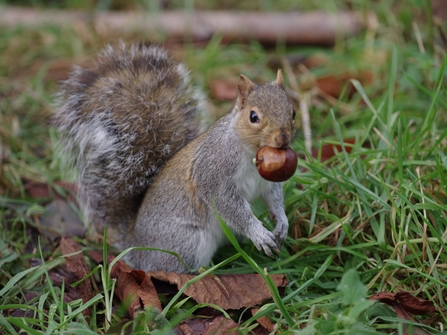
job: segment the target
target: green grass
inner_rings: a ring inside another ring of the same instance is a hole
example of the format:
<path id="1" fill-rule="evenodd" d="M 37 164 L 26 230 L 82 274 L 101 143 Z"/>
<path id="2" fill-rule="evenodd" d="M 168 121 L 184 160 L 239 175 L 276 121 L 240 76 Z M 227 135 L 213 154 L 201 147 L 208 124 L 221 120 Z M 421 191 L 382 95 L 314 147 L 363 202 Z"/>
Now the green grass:
<path id="1" fill-rule="evenodd" d="M 407 291 L 422 299 L 433 301 L 440 313 L 420 316 L 414 326 L 431 334 L 442 333 L 447 326 L 447 318 L 441 311 L 447 307 L 445 301 L 447 281 L 447 119 L 446 58 L 438 48 L 421 53 L 415 41 L 411 23 L 425 12 L 424 2 L 411 1 L 405 6 L 384 0 L 371 4 L 367 1 L 353 1 L 352 8 L 360 10 L 372 9 L 378 14 L 380 25 L 373 42 L 362 35 L 340 42 L 331 50 L 303 47 L 267 49 L 255 42 L 247 45 L 221 45 L 218 36 L 202 48 L 187 44 L 179 47 L 195 81 L 209 92 L 212 81 L 222 78 L 236 80 L 240 72 L 259 81 L 274 79 L 276 69 L 269 68 L 270 57 L 299 53 L 310 55 L 319 52 L 331 60 L 310 70 L 318 77 L 342 71 L 360 72 L 371 71 L 372 83 L 351 82 L 357 92 L 351 96 L 347 92 L 338 99 L 353 109 L 350 114 L 323 101 L 312 106 L 311 117 L 314 147 L 318 148 L 350 138 L 355 138 L 355 145 L 347 144 L 325 163 L 304 154 L 302 139 L 298 138 L 293 147 L 304 155 L 299 161 L 300 170 L 285 186 L 287 214 L 291 225 L 288 238 L 278 258 L 273 260 L 259 253 L 251 243 L 245 241 L 242 247 L 229 235 L 234 247 L 223 248 L 215 258 L 211 273 L 285 273 L 290 281 L 281 299 L 273 286 L 274 299 L 266 303 L 254 317 L 240 310 L 240 329 L 246 334 L 256 323 L 256 318 L 267 314 L 277 325 L 280 334 L 372 334 L 387 333 L 404 334 L 404 323 L 389 306 L 379 303 L 373 304 L 365 298 L 382 291 L 394 292 Z M 19 328 L 30 334 L 94 334 L 107 332 L 118 333 L 123 325 L 132 333 L 169 333 L 170 323 L 176 324 L 199 308 L 179 294 L 166 303 L 162 315 L 148 309 L 132 322 L 112 307 L 113 284 L 105 267 L 92 275 L 99 289 L 86 305 L 79 300 L 64 302 L 67 287 L 52 286 L 48 272 L 63 263 L 56 244 L 35 237 L 41 216 L 51 199 L 32 199 L 25 189 L 24 180 L 44 182 L 60 190 L 54 182 L 72 178 L 74 171 L 64 171 L 53 150 L 55 135 L 48 122 L 53 108 L 53 95 L 56 89 L 57 66 L 62 59 L 67 64 L 83 62 L 116 37 L 104 38 L 91 31 L 80 34 L 77 30 L 42 27 L 31 32 L 21 28 L 0 31 L 0 333 L 19 334 Z M 231 109 L 230 102 L 213 101 L 216 116 Z M 424 43 L 431 33 L 436 35 L 426 23 L 417 20 Z M 261 205 L 256 204 L 254 210 L 269 225 L 271 220 Z M 346 9 L 344 2 L 326 2 L 331 9 Z M 84 237 L 81 241 L 87 248 L 99 248 L 94 242 Z M 92 318 L 85 318 L 81 312 L 88 307 L 93 307 Z M 275 9 L 274 2 L 264 1 L 261 9 Z M 23 311 L 23 316 L 10 315 L 11 310 Z M 281 1 L 276 8 L 287 6 L 291 2 Z M 119 36 L 127 40 L 136 40 L 135 36 Z"/>

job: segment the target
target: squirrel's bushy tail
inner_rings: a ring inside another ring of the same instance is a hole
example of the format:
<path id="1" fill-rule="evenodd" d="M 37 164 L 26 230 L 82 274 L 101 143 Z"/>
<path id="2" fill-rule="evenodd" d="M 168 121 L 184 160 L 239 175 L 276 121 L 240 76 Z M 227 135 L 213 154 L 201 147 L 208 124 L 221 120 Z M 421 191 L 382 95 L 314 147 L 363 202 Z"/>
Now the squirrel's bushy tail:
<path id="1" fill-rule="evenodd" d="M 60 142 L 63 155 L 67 154 L 71 163 L 78 168 L 79 196 L 86 220 L 100 232 L 106 224 L 110 241 L 120 247 L 126 247 L 124 243 L 125 237 L 131 230 L 144 193 L 155 176 L 171 156 L 199 134 L 199 114 L 204 113 L 204 102 L 201 92 L 191 85 L 187 71 L 184 66 L 171 60 L 163 49 L 155 46 L 134 45 L 127 48 L 123 43 L 116 47 L 108 47 L 101 53 L 94 69 L 90 70 L 76 67 L 67 80 L 63 82 L 58 95 L 58 111 L 54 118 L 54 122 L 60 132 Z"/>

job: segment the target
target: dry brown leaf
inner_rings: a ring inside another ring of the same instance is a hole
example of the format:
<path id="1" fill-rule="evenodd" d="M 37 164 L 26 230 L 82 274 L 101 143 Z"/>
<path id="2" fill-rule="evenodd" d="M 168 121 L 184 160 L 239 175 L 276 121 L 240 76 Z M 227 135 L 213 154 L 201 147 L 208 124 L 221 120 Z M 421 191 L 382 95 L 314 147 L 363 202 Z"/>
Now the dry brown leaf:
<path id="1" fill-rule="evenodd" d="M 436 312 L 437 310 L 431 301 L 424 300 L 413 296 L 410 292 L 399 292 L 395 294 L 390 292 L 380 292 L 368 298 L 371 300 L 378 300 L 389 305 L 393 307 L 395 311 L 399 318 L 412 321 L 416 321 L 415 320 L 410 313 L 418 315 L 424 314 L 430 312 Z M 411 329 L 411 334 L 420 335 L 426 335 L 430 334 L 423 329 L 414 325 Z M 409 335 L 410 331 L 408 325 L 404 325 L 404 335 Z"/>
<path id="2" fill-rule="evenodd" d="M 124 261 L 118 260 L 114 265 L 111 271 L 111 277 L 113 278 L 117 278 L 120 273 L 124 271 L 125 271 L 129 272 L 133 270 L 132 267 L 125 263 Z M 103 253 L 96 250 L 92 250 L 88 252 L 89 257 L 95 262 L 99 264 L 103 263 Z M 115 258 L 115 256 L 109 255 L 107 257 L 107 264 L 110 265 L 110 264 Z"/>
<path id="3" fill-rule="evenodd" d="M 333 76 L 328 76 L 326 77 L 322 77 L 317 79 L 317 85 L 319 89 L 326 93 L 335 98 L 338 98 L 342 91 L 344 86 L 346 85 L 348 80 L 344 78 L 341 78 Z M 352 95 L 352 87 L 353 86 L 349 85 L 347 91 L 348 95 Z"/>
<path id="4" fill-rule="evenodd" d="M 411 327 L 407 324 L 403 324 L 403 335 L 429 335 L 431 334 L 427 332 L 422 328 L 417 326 L 413 326 Z M 393 307 L 395 311 L 399 318 L 411 321 L 417 321 L 405 310 L 406 309 L 397 303 L 393 303 Z"/>
<path id="5" fill-rule="evenodd" d="M 433 302 L 415 297 L 409 292 L 400 292 L 396 293 L 386 292 L 380 292 L 368 298 L 371 300 L 378 300 L 394 307 L 396 305 L 400 307 L 407 312 L 417 315 L 425 314 L 431 312 L 436 312 L 437 310 L 433 303 Z M 406 315 L 404 312 L 400 314 Z"/>
<path id="6" fill-rule="evenodd" d="M 176 329 L 176 334 L 189 335 L 236 335 L 241 333 L 233 329 L 239 325 L 234 321 L 226 318 L 222 316 L 218 316 L 211 319 L 203 318 L 187 319 L 180 324 Z"/>
<path id="7" fill-rule="evenodd" d="M 366 71 L 356 74 L 348 73 L 344 73 L 337 76 L 329 76 L 317 78 L 317 84 L 318 88 L 327 94 L 337 99 L 343 91 L 345 86 L 347 86 L 345 93 L 348 97 L 352 97 L 355 92 L 355 88 L 350 82 L 351 79 L 355 79 L 360 81 L 363 86 L 370 86 L 373 81 L 373 76 L 371 72 Z"/>
<path id="8" fill-rule="evenodd" d="M 76 282 L 84 278 L 89 274 L 90 270 L 84 258 L 82 252 L 77 254 L 66 257 L 66 268 L 70 270 L 76 277 Z M 93 294 L 91 284 L 89 280 L 84 280 L 75 287 L 73 288 L 79 295 L 82 299 L 85 304 L 88 301 L 93 298 Z M 77 252 L 81 250 L 80 244 L 76 242 L 71 238 L 62 237 L 60 242 L 60 246 L 62 254 L 66 255 Z M 89 308 L 82 313 L 85 315 L 91 315 L 91 309 Z"/>
<path id="9" fill-rule="evenodd" d="M 272 320 L 265 316 L 260 316 L 262 317 L 257 318 L 257 322 L 270 333 L 274 331 L 275 330 L 275 326 Z M 253 317 L 259 310 L 259 308 L 252 308 L 251 310 Z"/>
<path id="10" fill-rule="evenodd" d="M 409 292 L 399 292 L 394 295 L 399 304 L 407 311 L 411 313 L 416 315 L 420 315 L 425 314 L 431 312 L 436 312 L 437 310 L 433 303 L 433 302 L 415 297 Z"/>
<path id="11" fill-rule="evenodd" d="M 55 189 L 55 188 L 50 185 L 46 183 L 34 181 L 26 178 L 21 178 L 24 185 L 24 188 L 27 194 L 34 198 L 45 198 L 53 196 L 58 199 L 64 199 Z M 74 183 L 65 182 L 57 181 L 53 184 L 72 193 L 77 193 L 77 185 Z M 70 194 L 68 199 L 74 203 L 76 200 L 74 196 Z"/>
<path id="12" fill-rule="evenodd" d="M 236 99 L 237 97 L 237 86 L 235 81 L 234 80 L 230 80 L 220 79 L 222 80 L 217 80 L 212 82 L 211 85 L 211 92 L 213 97 L 218 100 L 225 100 L 232 101 Z"/>
<path id="13" fill-rule="evenodd" d="M 229 309 L 238 309 L 258 305 L 267 299 L 271 298 L 271 293 L 260 275 L 254 274 L 249 274 L 245 275 L 231 275 L 207 276 L 190 285 L 183 294 L 192 297 L 197 303 L 208 303 L 215 304 L 226 310 Z M 190 280 L 196 275 L 184 274 L 179 274 L 171 272 L 167 273 L 160 271 L 156 272 L 148 272 L 149 276 L 161 281 L 168 282 L 176 285 L 179 290 Z M 277 287 L 284 287 L 288 282 L 284 275 L 270 275 Z"/>
<path id="14" fill-rule="evenodd" d="M 392 306 L 395 300 L 395 294 L 391 292 L 380 292 L 376 294 L 375 294 L 368 299 L 371 300 L 377 300 Z"/>
<path id="15" fill-rule="evenodd" d="M 114 278 L 118 278 L 121 273 L 124 272 L 129 272 L 133 270 L 132 267 L 127 264 L 123 261 L 119 260 L 114 264 L 112 269 L 111 272 L 111 277 Z M 112 256 L 108 256 L 107 259 L 108 264 L 110 264 L 112 260 L 114 260 L 115 257 Z M 99 257 L 99 262 L 101 262 L 103 261 L 103 257 L 102 254 L 100 259 Z"/>
<path id="16" fill-rule="evenodd" d="M 415 320 L 402 306 L 395 302 L 392 305 L 395 311 L 399 318 L 412 321 L 416 321 Z"/>
<path id="17" fill-rule="evenodd" d="M 113 266 L 111 273 L 111 277 L 117 279 L 115 290 L 116 295 L 125 305 L 129 314 L 133 320 L 137 312 L 151 305 L 161 311 L 162 309 L 160 300 L 158 298 L 158 294 L 149 276 L 144 271 L 138 270 L 134 270 L 123 261 L 119 260 Z M 88 254 L 96 263 L 103 263 L 103 257 L 102 253 L 96 251 L 92 251 Z M 115 258 L 112 256 L 107 256 L 107 263 L 109 264 Z"/>
<path id="18" fill-rule="evenodd" d="M 341 145 L 339 144 L 325 144 L 320 148 L 315 148 L 312 152 L 312 157 L 316 158 L 317 160 L 319 153 L 320 149 L 321 151 L 321 162 L 323 162 L 333 157 L 336 153 L 337 152 L 342 152 L 343 150 Z M 353 147 L 351 146 L 355 144 L 355 139 L 351 138 L 348 138 L 343 140 L 345 145 L 345 149 L 348 154 L 352 151 Z M 365 142 L 362 147 L 367 148 L 371 147 L 370 146 L 369 142 Z"/>
<path id="19" fill-rule="evenodd" d="M 89 257 L 95 262 L 99 264 L 103 262 L 103 256 L 102 252 L 100 252 L 96 250 L 89 250 L 88 253 Z M 109 264 L 111 260 L 112 258 L 112 256 L 108 262 Z M 129 268 L 131 269 L 130 266 Z"/>
<path id="20" fill-rule="evenodd" d="M 446 21 L 447 21 L 447 7 L 445 1 L 446 0 L 432 0 L 431 2 L 433 14 L 441 19 L 441 20 Z"/>
<path id="21" fill-rule="evenodd" d="M 131 270 L 130 272 L 124 271 L 118 274 L 115 292 L 117 296 L 125 305 L 130 316 L 133 319 L 138 311 L 140 311 L 149 306 L 152 306 L 161 311 L 162 309 L 160 299 L 159 301 L 157 292 L 149 276 L 144 271 L 138 270 Z"/>
<path id="22" fill-rule="evenodd" d="M 191 297 L 198 303 L 205 303 L 214 304 L 224 309 L 238 309 L 260 304 L 267 299 L 271 298 L 270 292 L 260 275 L 253 274 L 251 275 L 223 275 L 215 276 L 209 275 L 190 285 L 183 294 Z M 175 285 L 180 289 L 189 281 L 197 275 L 186 274 L 168 273 L 161 271 L 145 273 L 139 270 L 134 270 L 122 261 L 117 261 L 113 267 L 111 274 L 112 278 L 117 278 L 117 282 L 115 291 L 119 299 L 126 303 L 129 314 L 134 317 L 135 313 L 142 308 L 149 306 L 153 306 L 161 310 L 161 304 L 151 278 L 155 279 L 158 281 Z M 270 275 L 277 287 L 284 287 L 289 282 L 283 275 Z M 90 252 L 89 255 L 98 263 L 102 262 L 102 255 L 97 252 Z M 108 256 L 108 263 L 110 263 L 113 257 Z"/>

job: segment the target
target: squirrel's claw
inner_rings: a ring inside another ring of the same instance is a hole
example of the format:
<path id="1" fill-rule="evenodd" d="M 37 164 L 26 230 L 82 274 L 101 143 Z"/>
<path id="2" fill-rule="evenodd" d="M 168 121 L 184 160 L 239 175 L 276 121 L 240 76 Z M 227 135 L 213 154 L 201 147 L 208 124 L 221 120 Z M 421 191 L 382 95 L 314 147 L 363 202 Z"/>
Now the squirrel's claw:
<path id="1" fill-rule="evenodd" d="M 283 241 L 285 241 L 278 238 L 276 238 L 275 241 L 277 248 L 276 253 L 279 254 L 282 247 Z"/>
<path id="2" fill-rule="evenodd" d="M 276 243 L 274 247 L 269 247 L 263 246 L 263 250 L 266 255 L 272 258 L 275 258 L 275 254 L 271 251 L 273 250 L 276 253 L 278 253 L 279 250 L 277 248 Z"/>
<path id="3" fill-rule="evenodd" d="M 277 242 L 277 246 L 278 245 L 280 249 L 282 244 L 283 243 L 287 236 L 288 232 L 288 222 L 286 221 L 282 221 L 280 222 L 276 222 L 276 226 L 274 230 L 273 231 L 273 235 L 274 233 Z"/>
<path id="4" fill-rule="evenodd" d="M 275 257 L 274 253 L 279 254 L 280 250 L 277 239 L 273 233 L 261 226 L 262 230 L 258 231 L 258 233 L 252 240 L 256 247 L 259 251 L 263 252 L 270 257 L 274 258 Z"/>

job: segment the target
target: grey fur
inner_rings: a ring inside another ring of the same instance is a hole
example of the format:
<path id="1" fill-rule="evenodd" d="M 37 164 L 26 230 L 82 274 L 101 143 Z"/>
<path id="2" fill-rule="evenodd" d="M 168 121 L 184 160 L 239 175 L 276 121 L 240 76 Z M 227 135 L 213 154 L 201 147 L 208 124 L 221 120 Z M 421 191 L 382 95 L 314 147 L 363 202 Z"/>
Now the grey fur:
<path id="1" fill-rule="evenodd" d="M 79 172 L 79 195 L 87 221 L 93 224 L 100 232 L 107 223 L 109 228 L 111 241 L 121 247 L 122 234 L 127 234 L 135 219 L 138 208 L 145 191 L 155 176 L 170 157 L 200 133 L 199 120 L 205 109 L 204 96 L 198 89 L 191 85 L 188 73 L 184 65 L 176 63 L 168 57 L 165 51 L 159 47 L 134 45 L 127 47 L 122 43 L 117 47 L 108 46 L 100 55 L 98 62 L 92 71 L 78 67 L 71 73 L 69 79 L 62 83 L 57 99 L 59 107 L 54 123 L 60 131 L 62 152 L 70 157 L 69 165 L 76 165 Z"/>
<path id="2" fill-rule="evenodd" d="M 102 55 L 95 72 L 77 68 L 63 85 L 59 97 L 60 109 L 55 121 L 63 135 L 62 141 L 79 168 L 80 197 L 88 220 L 100 229 L 106 224 L 113 235 L 110 241 L 122 249 L 132 246 L 142 246 L 170 250 L 178 253 L 191 269 L 208 265 L 213 255 L 225 238 L 215 214 L 215 209 L 232 230 L 251 239 L 258 249 L 272 256 L 279 248 L 287 234 L 288 222 L 284 211 L 282 185 L 262 179 L 252 161 L 260 147 L 267 145 L 278 147 L 288 146 L 295 133 L 295 123 L 292 117 L 292 108 L 284 90 L 282 76 L 279 71 L 277 81 L 258 86 L 242 75 L 237 88 L 239 97 L 232 111 L 220 119 L 203 134 L 193 140 L 199 132 L 198 114 L 203 112 L 203 96 L 190 84 L 183 66 L 175 64 L 157 47 L 126 47 L 122 44 L 117 50 L 109 46 Z M 132 251 L 127 258 L 135 267 L 140 269 L 185 272 L 184 266 L 173 256 L 159 251 Z M 250 203 L 259 197 L 265 202 L 276 224 L 273 232 L 268 231 L 252 213 Z M 260 124 L 249 123 L 250 110 L 256 110 L 260 117 Z M 122 79 L 134 78 L 126 83 Z"/>

